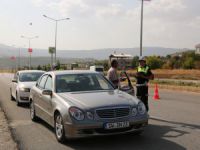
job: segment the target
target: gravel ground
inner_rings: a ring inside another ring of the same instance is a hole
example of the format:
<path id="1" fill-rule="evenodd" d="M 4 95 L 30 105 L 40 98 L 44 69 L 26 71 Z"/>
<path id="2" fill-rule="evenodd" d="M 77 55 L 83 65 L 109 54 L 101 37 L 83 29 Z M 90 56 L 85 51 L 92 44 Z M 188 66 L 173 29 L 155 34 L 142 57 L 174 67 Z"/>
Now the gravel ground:
<path id="1" fill-rule="evenodd" d="M 7 121 L 5 116 L 4 113 L 0 107 L 0 150 L 17 150 L 18 148 L 17 149 L 17 145 L 14 141 L 11 135 L 10 129 L 9 129 Z"/>

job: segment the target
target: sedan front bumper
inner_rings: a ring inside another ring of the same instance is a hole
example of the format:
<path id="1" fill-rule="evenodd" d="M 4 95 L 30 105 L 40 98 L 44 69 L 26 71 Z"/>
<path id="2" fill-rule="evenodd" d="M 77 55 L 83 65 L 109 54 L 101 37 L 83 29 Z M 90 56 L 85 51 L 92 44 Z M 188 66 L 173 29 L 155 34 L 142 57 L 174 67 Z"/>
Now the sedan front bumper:
<path id="1" fill-rule="evenodd" d="M 69 139 L 78 138 L 86 137 L 97 136 L 114 135 L 119 134 L 123 134 L 130 133 L 134 132 L 141 131 L 148 125 L 148 119 L 144 119 L 146 120 L 130 121 L 129 122 L 130 126 L 126 128 L 113 129 L 109 129 L 109 130 L 104 128 L 104 124 L 103 122 L 95 123 L 95 125 L 76 125 L 68 123 L 65 123 L 66 138 L 71 138 Z"/>
<path id="2" fill-rule="evenodd" d="M 29 103 L 29 100 L 30 92 L 19 91 L 18 101 L 21 103 Z"/>

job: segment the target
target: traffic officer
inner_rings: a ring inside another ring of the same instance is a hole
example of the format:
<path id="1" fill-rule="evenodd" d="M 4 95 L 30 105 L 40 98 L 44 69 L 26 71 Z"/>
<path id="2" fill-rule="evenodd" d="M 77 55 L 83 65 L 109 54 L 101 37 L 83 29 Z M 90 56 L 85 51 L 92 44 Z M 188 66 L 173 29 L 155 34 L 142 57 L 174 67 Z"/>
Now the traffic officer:
<path id="1" fill-rule="evenodd" d="M 148 84 L 149 80 L 153 80 L 154 78 L 154 76 L 149 67 L 146 63 L 146 61 L 144 57 L 140 57 L 139 60 L 139 65 L 137 69 L 137 72 L 135 76 L 137 81 L 136 84 L 137 92 L 136 94 L 137 98 L 141 100 L 145 105 L 147 111 L 149 110 L 148 101 Z"/>

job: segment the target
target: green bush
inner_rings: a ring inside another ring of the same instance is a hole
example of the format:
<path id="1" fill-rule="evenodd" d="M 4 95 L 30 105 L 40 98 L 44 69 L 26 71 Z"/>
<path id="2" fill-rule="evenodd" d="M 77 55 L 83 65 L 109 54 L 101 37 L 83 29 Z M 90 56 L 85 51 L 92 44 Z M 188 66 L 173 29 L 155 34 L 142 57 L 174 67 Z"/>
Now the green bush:
<path id="1" fill-rule="evenodd" d="M 150 67 L 152 69 L 157 69 L 162 68 L 162 67 L 164 63 L 164 61 L 160 58 L 162 57 L 156 56 L 150 56 L 148 57 L 147 58 L 147 63 Z"/>

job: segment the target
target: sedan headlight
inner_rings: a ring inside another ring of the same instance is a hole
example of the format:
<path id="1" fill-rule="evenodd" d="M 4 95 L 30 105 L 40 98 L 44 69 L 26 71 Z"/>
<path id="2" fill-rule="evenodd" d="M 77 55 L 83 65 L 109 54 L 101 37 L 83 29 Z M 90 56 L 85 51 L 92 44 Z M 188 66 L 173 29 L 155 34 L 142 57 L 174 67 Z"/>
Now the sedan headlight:
<path id="1" fill-rule="evenodd" d="M 136 116 L 137 114 L 137 108 L 132 108 L 132 116 Z"/>
<path id="2" fill-rule="evenodd" d="M 143 102 L 140 102 L 138 105 L 138 112 L 141 114 L 145 114 L 146 110 L 145 105 L 144 106 Z"/>
<path id="3" fill-rule="evenodd" d="M 19 88 L 20 91 L 26 92 L 30 92 L 30 88 Z"/>
<path id="4" fill-rule="evenodd" d="M 72 117 L 77 120 L 80 121 L 84 120 L 85 117 L 83 111 L 76 107 L 71 107 L 70 109 L 69 107 L 69 112 Z"/>

